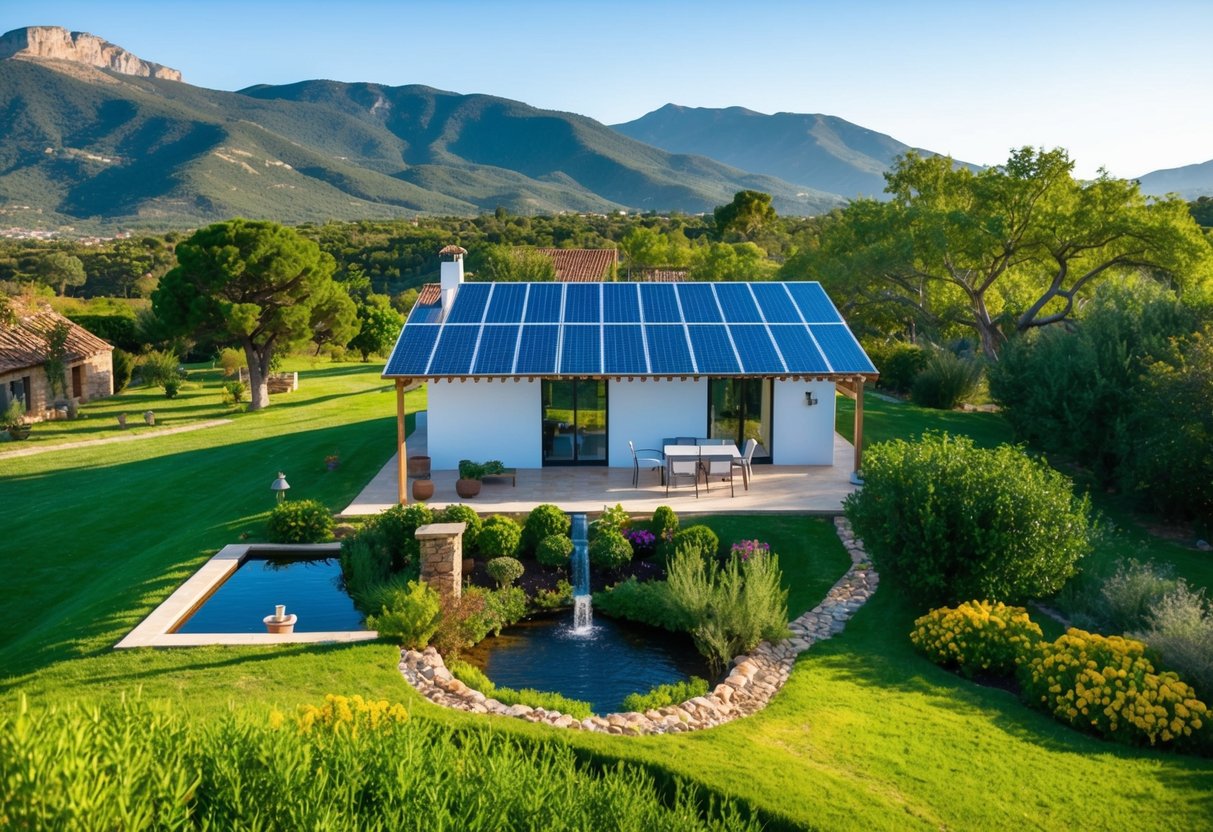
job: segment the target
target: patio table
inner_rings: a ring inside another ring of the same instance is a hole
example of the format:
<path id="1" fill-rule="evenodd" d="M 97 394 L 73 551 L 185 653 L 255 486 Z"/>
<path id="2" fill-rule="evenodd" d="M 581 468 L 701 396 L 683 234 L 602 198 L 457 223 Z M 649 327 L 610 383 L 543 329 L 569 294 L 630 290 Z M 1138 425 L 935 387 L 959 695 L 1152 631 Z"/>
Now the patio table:
<path id="1" fill-rule="evenodd" d="M 662 448 L 666 458 L 693 458 L 697 459 L 701 456 L 721 456 L 730 455 L 735 460 L 740 460 L 742 455 L 734 442 L 729 444 L 697 446 L 685 445 L 666 445 Z M 743 483 L 748 491 L 748 480 L 743 467 Z"/>

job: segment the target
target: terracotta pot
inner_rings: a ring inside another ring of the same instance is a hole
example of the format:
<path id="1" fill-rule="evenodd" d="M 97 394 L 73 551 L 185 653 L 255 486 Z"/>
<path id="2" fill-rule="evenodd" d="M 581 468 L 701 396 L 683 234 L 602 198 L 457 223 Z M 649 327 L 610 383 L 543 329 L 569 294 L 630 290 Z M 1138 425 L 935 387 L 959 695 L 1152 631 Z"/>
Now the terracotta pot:
<path id="1" fill-rule="evenodd" d="M 458 495 L 463 498 L 471 498 L 477 496 L 480 492 L 482 485 L 481 481 L 476 479 L 458 479 L 455 484 L 455 488 Z"/>
<path id="2" fill-rule="evenodd" d="M 433 497 L 434 491 L 434 484 L 432 480 L 426 479 L 414 479 L 412 482 L 412 495 L 415 500 L 424 501 Z"/>
<path id="3" fill-rule="evenodd" d="M 270 615 L 263 618 L 263 622 L 267 628 L 267 632 L 271 634 L 292 634 L 298 617 L 294 614 L 290 614 L 279 620 L 275 620 L 275 615 Z"/>
<path id="4" fill-rule="evenodd" d="M 428 477 L 431 472 L 431 457 L 424 455 L 414 455 L 407 458 L 407 472 L 409 477 L 414 478 L 421 478 Z"/>

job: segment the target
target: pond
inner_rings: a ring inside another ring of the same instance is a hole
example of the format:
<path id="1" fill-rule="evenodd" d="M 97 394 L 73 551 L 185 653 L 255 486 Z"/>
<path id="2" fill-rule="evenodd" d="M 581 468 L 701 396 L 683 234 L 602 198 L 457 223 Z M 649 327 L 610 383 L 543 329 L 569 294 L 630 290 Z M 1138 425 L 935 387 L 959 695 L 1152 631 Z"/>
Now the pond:
<path id="1" fill-rule="evenodd" d="M 688 636 L 596 616 L 588 632 L 573 632 L 571 614 L 566 612 L 559 618 L 545 618 L 516 625 L 466 651 L 463 657 L 483 670 L 496 685 L 517 689 L 526 688 L 558 693 L 571 698 L 590 702 L 596 714 L 620 712 L 624 698 L 632 693 L 646 693 L 654 686 L 684 681 L 693 675 L 712 680 L 708 668 Z"/>
<path id="2" fill-rule="evenodd" d="M 252 558 L 247 559 L 174 629 L 175 633 L 265 633 L 264 617 L 274 612 L 275 604 L 285 604 L 287 613 L 298 615 L 295 632 L 324 632 L 366 630 L 361 615 L 342 586 L 340 562 L 337 558 Z"/>

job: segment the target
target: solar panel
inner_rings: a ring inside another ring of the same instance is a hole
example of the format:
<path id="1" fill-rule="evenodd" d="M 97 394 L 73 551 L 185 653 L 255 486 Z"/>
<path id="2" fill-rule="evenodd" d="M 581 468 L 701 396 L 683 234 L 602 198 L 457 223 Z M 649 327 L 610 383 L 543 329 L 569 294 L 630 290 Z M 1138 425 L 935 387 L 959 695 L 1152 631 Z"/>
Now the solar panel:
<path id="1" fill-rule="evenodd" d="M 828 323 L 841 322 L 841 318 L 819 283 L 792 282 L 785 284 L 803 315 L 805 322 L 810 323 Z"/>
<path id="2" fill-rule="evenodd" d="M 519 325 L 485 325 L 482 331 L 473 369 L 475 374 L 510 374 L 513 369 L 519 329 Z"/>
<path id="3" fill-rule="evenodd" d="M 637 291 L 639 284 L 631 283 L 609 283 L 603 285 L 604 321 L 615 323 L 640 322 L 640 312 L 639 299 Z"/>
<path id="4" fill-rule="evenodd" d="M 565 296 L 564 322 L 597 323 L 601 320 L 600 303 L 600 291 L 602 283 L 572 283 L 567 285 Z"/>
<path id="5" fill-rule="evenodd" d="M 440 330 L 439 326 L 419 324 L 406 326 L 403 330 L 396 346 L 384 371 L 384 375 L 417 375 L 424 374 L 429 363 L 431 353 Z"/>
<path id="6" fill-rule="evenodd" d="M 443 329 L 428 369 L 429 375 L 467 375 L 470 370 L 480 330 L 478 325 L 447 324 Z"/>
<path id="7" fill-rule="evenodd" d="M 553 374 L 556 370 L 556 358 L 559 327 L 544 325 L 524 325 L 522 329 L 521 339 L 519 343 L 517 360 L 514 371 L 518 375 L 537 374 Z"/>
<path id="8" fill-rule="evenodd" d="M 744 372 L 755 374 L 783 373 L 785 369 L 765 326 L 760 324 L 742 324 L 729 327 Z"/>
<path id="9" fill-rule="evenodd" d="M 643 304 L 645 321 L 649 323 L 682 323 L 682 318 L 679 312 L 677 299 L 673 284 L 664 284 L 644 283 L 639 286 Z"/>
<path id="10" fill-rule="evenodd" d="M 782 283 L 755 283 L 750 286 L 757 299 L 766 321 L 770 323 L 800 323 L 801 319 L 796 308 Z"/>
<path id="11" fill-rule="evenodd" d="M 645 325 L 645 332 L 648 348 L 651 371 L 656 374 L 693 374 L 696 370 L 691 357 L 684 326 L 678 325 Z"/>
<path id="12" fill-rule="evenodd" d="M 447 323 L 480 323 L 484 313 L 490 290 L 494 287 L 491 283 L 471 283 L 461 285 L 455 297 L 454 303 L 446 319 Z"/>
<path id="13" fill-rule="evenodd" d="M 641 328 L 637 326 L 615 325 L 605 325 L 603 329 L 603 371 L 608 374 L 645 374 L 648 370 L 648 364 L 645 357 L 645 347 Z"/>
<path id="14" fill-rule="evenodd" d="M 714 287 L 726 320 L 732 322 L 756 323 L 763 321 L 758 308 L 750 292 L 748 284 L 740 283 L 717 283 Z"/>
<path id="15" fill-rule="evenodd" d="M 522 319 L 523 308 L 527 292 L 527 285 L 522 283 L 499 283 L 494 285 L 485 319 L 486 323 L 519 323 Z"/>
<path id="16" fill-rule="evenodd" d="M 699 373 L 711 373 L 734 374 L 740 372 L 736 355 L 729 340 L 725 325 L 690 325 L 688 330 Z"/>
<path id="17" fill-rule="evenodd" d="M 770 329 L 784 359 L 788 372 L 809 374 L 828 373 L 829 367 L 811 337 L 806 326 L 799 325 L 771 325 Z"/>
<path id="18" fill-rule="evenodd" d="M 682 308 L 684 318 L 688 323 L 709 322 L 720 322 L 722 319 L 711 284 L 697 284 L 681 283 L 676 285 Z"/>
<path id="19" fill-rule="evenodd" d="M 416 304 L 412 309 L 408 317 L 407 322 L 411 324 L 424 324 L 441 323 L 442 310 L 440 305 L 424 305 Z"/>
<path id="20" fill-rule="evenodd" d="M 564 284 L 552 283 L 542 283 L 540 284 L 530 284 L 524 319 L 526 323 L 558 323 L 561 318 L 561 313 Z"/>
<path id="21" fill-rule="evenodd" d="M 564 325 L 562 329 L 560 368 L 561 374 L 574 374 L 597 375 L 602 373 L 600 347 L 601 327 L 590 325 Z"/>
<path id="22" fill-rule="evenodd" d="M 841 324 L 834 325 L 814 325 L 809 327 L 835 373 L 874 373 L 876 369 L 847 327 Z"/>

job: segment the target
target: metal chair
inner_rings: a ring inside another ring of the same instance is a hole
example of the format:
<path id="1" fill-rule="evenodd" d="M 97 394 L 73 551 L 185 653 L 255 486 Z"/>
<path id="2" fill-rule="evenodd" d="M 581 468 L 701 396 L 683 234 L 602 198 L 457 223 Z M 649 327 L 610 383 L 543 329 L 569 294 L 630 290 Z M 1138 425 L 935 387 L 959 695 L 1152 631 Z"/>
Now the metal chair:
<path id="1" fill-rule="evenodd" d="M 633 459 L 634 467 L 632 484 L 634 488 L 638 486 L 640 467 L 642 463 L 650 470 L 658 470 L 664 483 L 665 463 L 662 452 L 655 449 L 640 449 L 639 453 L 630 439 L 628 443 Z M 637 453 L 650 454 L 654 455 L 641 457 Z"/>
<path id="2" fill-rule="evenodd" d="M 751 438 L 746 440 L 741 458 L 733 460 L 733 467 L 741 469 L 743 476 L 743 486 L 748 492 L 748 484 L 752 476 L 752 459 L 758 443 L 755 439 Z"/>
<path id="3" fill-rule="evenodd" d="M 692 446 L 697 445 L 697 440 L 693 437 L 676 437 L 673 443 L 670 444 Z"/>
<path id="4" fill-rule="evenodd" d="M 735 496 L 733 473 L 734 468 L 732 455 L 709 455 L 703 454 L 701 458 L 701 467 L 705 476 L 705 489 L 710 491 L 709 481 L 713 478 L 723 481 L 727 480 L 730 485 L 731 496 Z"/>
<path id="5" fill-rule="evenodd" d="M 678 478 L 690 478 L 694 484 L 696 499 L 698 495 L 699 465 L 700 460 L 696 457 L 667 457 L 665 471 L 666 496 L 668 497 L 670 485 Z"/>

